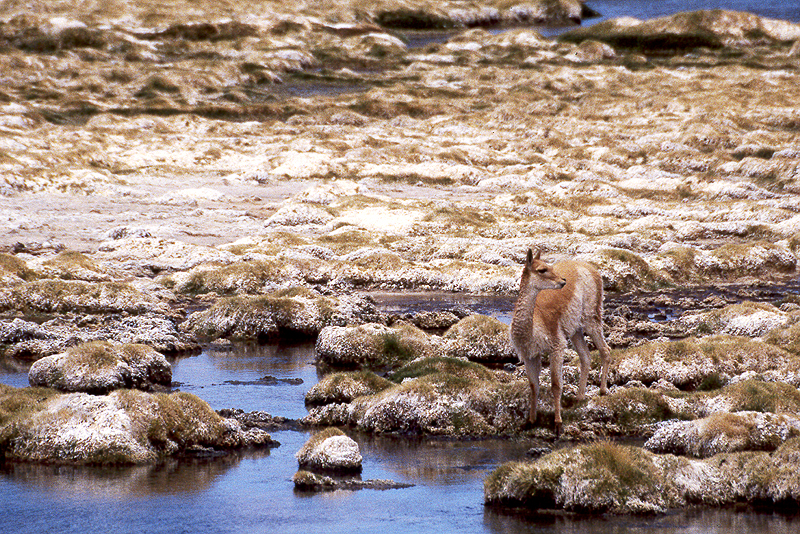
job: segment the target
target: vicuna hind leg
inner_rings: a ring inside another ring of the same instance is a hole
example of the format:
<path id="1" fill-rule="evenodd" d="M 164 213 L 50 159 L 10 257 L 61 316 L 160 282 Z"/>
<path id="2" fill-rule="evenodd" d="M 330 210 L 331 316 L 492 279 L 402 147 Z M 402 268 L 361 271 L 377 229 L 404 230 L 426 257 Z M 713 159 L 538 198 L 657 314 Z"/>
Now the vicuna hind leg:
<path id="1" fill-rule="evenodd" d="M 541 360 L 541 356 L 537 356 L 532 358 L 528 357 L 524 358 L 525 370 L 529 383 L 531 392 L 529 412 L 528 418 L 531 425 L 535 424 L 537 417 L 538 398 L 540 383 Z"/>
<path id="2" fill-rule="evenodd" d="M 582 330 L 578 330 L 571 338 L 574 347 L 579 356 L 580 370 L 580 377 L 578 387 L 577 400 L 580 401 L 584 400 L 590 367 L 590 352 Z"/>
<path id="3" fill-rule="evenodd" d="M 596 324 L 588 332 L 593 342 L 598 349 L 601 363 L 601 375 L 600 394 L 605 395 L 607 392 L 607 383 L 611 351 L 604 338 L 602 330 L 602 324 Z"/>

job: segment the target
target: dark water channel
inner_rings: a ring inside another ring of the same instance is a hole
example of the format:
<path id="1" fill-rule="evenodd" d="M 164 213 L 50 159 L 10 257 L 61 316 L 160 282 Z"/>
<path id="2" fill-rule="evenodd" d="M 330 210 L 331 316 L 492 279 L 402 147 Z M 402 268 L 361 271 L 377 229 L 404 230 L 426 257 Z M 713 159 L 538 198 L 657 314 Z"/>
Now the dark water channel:
<path id="1" fill-rule="evenodd" d="M 768 2 L 760 2 L 755 0 L 587 0 L 587 4 L 600 16 L 583 19 L 582 25 L 589 26 L 605 20 L 622 17 L 632 17 L 644 20 L 669 15 L 680 12 L 704 9 L 724 9 L 749 12 L 764 17 L 796 22 L 800 22 L 800 0 L 779 0 Z M 374 85 L 371 81 L 346 81 L 331 79 L 312 73 L 306 73 L 300 76 L 290 77 L 285 83 L 269 85 L 250 95 L 255 102 L 292 97 L 311 97 L 364 92 Z M 464 30 L 393 30 L 411 49 L 421 49 L 430 44 L 443 43 Z M 555 37 L 577 26 L 574 25 L 533 25 L 532 27 L 546 37 Z M 500 25 L 486 28 L 493 33 L 501 33 L 511 28 Z"/>
<path id="2" fill-rule="evenodd" d="M 604 20 L 621 17 L 632 17 L 644 20 L 673 14 L 679 12 L 707 9 L 724 9 L 749 12 L 765 17 L 796 22 L 800 22 L 800 3 L 796 0 L 778 0 L 768 1 L 746 0 L 592 0 L 587 0 L 587 4 L 600 14 L 600 17 L 585 20 L 583 25 L 590 25 Z"/>
<path id="3" fill-rule="evenodd" d="M 453 441 L 412 438 L 378 438 L 351 433 L 359 443 L 364 460 L 363 479 L 389 479 L 415 485 L 406 489 L 345 491 L 313 495 L 295 493 L 291 478 L 297 469 L 294 454 L 310 436 L 306 432 L 280 431 L 272 434 L 282 444 L 279 448 L 212 459 L 168 461 L 159 465 L 128 468 L 59 467 L 12 464 L 0 468 L 0 505 L 3 533 L 122 533 L 363 532 L 610 533 L 632 532 L 687 533 L 792 533 L 800 531 L 800 517 L 750 510 L 687 510 L 649 518 L 611 517 L 583 517 L 497 511 L 483 507 L 483 480 L 490 471 L 503 462 L 524 458 L 530 443 L 505 440 Z M 174 378 L 180 389 L 200 396 L 216 409 L 235 408 L 264 411 L 293 419 L 305 416 L 304 395 L 318 380 L 312 343 L 264 346 L 226 345 L 208 347 L 201 355 L 176 360 L 173 364 Z M 459 307 L 509 320 L 509 298 L 444 295 L 377 295 L 377 300 L 384 310 L 398 312 L 409 309 L 433 311 Z M 0 382 L 23 388 L 27 382 L 25 370 L 0 369 Z"/>

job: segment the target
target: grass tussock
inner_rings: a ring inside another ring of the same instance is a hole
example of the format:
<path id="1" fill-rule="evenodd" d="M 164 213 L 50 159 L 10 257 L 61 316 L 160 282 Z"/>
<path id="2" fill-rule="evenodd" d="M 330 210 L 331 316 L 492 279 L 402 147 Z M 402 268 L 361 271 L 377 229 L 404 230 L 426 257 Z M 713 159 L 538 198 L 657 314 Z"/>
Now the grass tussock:
<path id="1" fill-rule="evenodd" d="M 562 509 L 573 512 L 597 514 L 602 513 L 651 513 L 663 510 L 671 495 L 663 493 L 664 477 L 662 470 L 653 461 L 654 455 L 637 447 L 619 445 L 609 442 L 601 441 L 592 444 L 556 451 L 531 462 L 510 462 L 499 467 L 484 480 L 484 496 L 486 504 L 520 506 L 536 509 Z"/>
<path id="2" fill-rule="evenodd" d="M 48 400 L 60 394 L 53 389 L 36 387 L 28 388 L 16 388 L 6 385 L 0 384 L 0 427 L 4 427 L 14 419 L 20 418 L 39 410 Z"/>
<path id="3" fill-rule="evenodd" d="M 757 380 L 745 380 L 725 387 L 717 393 L 698 393 L 700 398 L 719 395 L 726 399 L 731 411 L 750 411 L 768 413 L 779 413 L 783 412 L 800 413 L 800 392 L 797 388 L 785 383 L 777 382 L 765 382 Z"/>
<path id="4" fill-rule="evenodd" d="M 38 278 L 37 273 L 28 267 L 26 262 L 10 254 L 0 253 L 0 276 L 5 274 L 17 277 L 24 281 L 32 281 Z"/>
<path id="5" fill-rule="evenodd" d="M 198 270 L 190 274 L 187 279 L 178 284 L 167 282 L 182 293 L 196 295 L 214 292 L 221 294 L 247 293 L 252 294 L 260 292 L 266 283 L 277 280 L 280 274 L 279 266 L 273 261 L 248 261 L 225 266 L 216 269 L 206 270 Z"/>
<path id="6" fill-rule="evenodd" d="M 104 270 L 82 252 L 67 250 L 60 253 L 55 257 L 45 261 L 41 264 L 45 269 L 54 271 L 57 277 L 65 280 L 78 279 L 85 279 L 81 275 L 80 271 L 86 271 L 98 275 L 105 275 Z"/>
<path id="7" fill-rule="evenodd" d="M 673 285 L 671 280 L 661 272 L 655 269 L 640 256 L 630 251 L 621 249 L 605 249 L 600 252 L 607 261 L 623 265 L 623 269 L 615 268 L 618 274 L 613 283 L 614 286 L 606 289 L 625 291 L 633 289 L 643 289 L 655 290 Z"/>
<path id="8" fill-rule="evenodd" d="M 494 374 L 484 366 L 480 364 L 457 358 L 445 357 L 429 357 L 414 361 L 398 369 L 391 377 L 392 381 L 400 384 L 404 380 L 440 373 L 453 378 L 459 378 L 473 380 L 495 380 Z"/>
<path id="9" fill-rule="evenodd" d="M 338 403 L 348 403 L 358 397 L 373 395 L 393 386 L 394 382 L 380 376 L 371 371 L 365 370 L 347 372 L 339 372 L 328 374 L 309 390 L 305 397 L 305 403 L 309 406 L 317 406 Z"/>

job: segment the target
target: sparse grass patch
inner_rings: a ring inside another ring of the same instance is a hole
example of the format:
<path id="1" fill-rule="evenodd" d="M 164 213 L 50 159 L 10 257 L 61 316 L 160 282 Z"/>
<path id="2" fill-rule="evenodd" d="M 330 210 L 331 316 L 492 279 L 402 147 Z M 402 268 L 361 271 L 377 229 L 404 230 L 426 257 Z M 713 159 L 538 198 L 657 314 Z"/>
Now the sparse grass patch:
<path id="1" fill-rule="evenodd" d="M 604 249 L 600 253 L 612 262 L 620 264 L 626 267 L 622 269 L 616 268 L 618 272 L 616 273 L 614 290 L 624 291 L 636 288 L 654 290 L 672 285 L 669 279 L 662 273 L 653 269 L 647 262 L 638 255 L 632 252 L 621 249 Z"/>
<path id="2" fill-rule="evenodd" d="M 431 176 L 413 172 L 407 172 L 409 173 L 397 174 L 381 174 L 380 179 L 384 182 L 389 183 L 424 184 L 431 186 L 451 186 L 456 182 L 452 177 L 444 176 Z"/>
<path id="3" fill-rule="evenodd" d="M 335 246 L 337 250 L 341 253 L 354 250 L 375 244 L 375 234 L 354 226 L 347 225 L 337 229 L 330 233 L 320 237 L 319 242 L 323 244 Z"/>
<path id="4" fill-rule="evenodd" d="M 787 327 L 779 328 L 774 329 L 767 333 L 763 338 L 765 342 L 785 350 L 793 354 L 800 356 L 800 321 Z"/>
<path id="5" fill-rule="evenodd" d="M 731 406 L 730 411 L 748 411 L 778 413 L 783 412 L 800 413 L 800 391 L 791 385 L 779 382 L 765 382 L 757 380 L 747 380 L 727 386 L 721 390 L 720 394 L 731 400 Z"/>
<path id="6" fill-rule="evenodd" d="M 0 274 L 5 273 L 15 276 L 25 281 L 32 281 L 37 279 L 38 277 L 36 273 L 28 267 L 26 262 L 10 254 L 0 253 Z"/>
<path id="7" fill-rule="evenodd" d="M 679 279 L 688 280 L 694 280 L 698 278 L 695 265 L 696 253 L 695 249 L 683 246 L 670 249 L 663 254 L 674 260 L 676 269 L 671 273 Z"/>
<path id="8" fill-rule="evenodd" d="M 606 204 L 608 200 L 604 198 L 589 194 L 574 193 L 563 196 L 547 196 L 542 199 L 545 206 L 561 209 L 578 213 L 584 214 L 589 207 L 602 204 Z M 573 177 L 563 174 L 558 174 L 557 181 L 570 181 Z"/>
<path id="9" fill-rule="evenodd" d="M 438 373 L 442 373 L 454 377 L 458 377 L 467 378 L 471 380 L 495 380 L 494 374 L 488 369 L 482 365 L 458 358 L 444 357 L 429 357 L 414 361 L 400 368 L 391 376 L 391 380 L 397 383 L 409 378 L 417 378 L 431 374 Z"/>
<path id="10" fill-rule="evenodd" d="M 474 209 L 467 207 L 437 207 L 434 211 L 426 215 L 422 220 L 426 222 L 434 222 L 443 223 L 450 227 L 454 227 L 462 229 L 465 227 L 482 228 L 498 223 L 495 216 L 488 212 Z"/>
<path id="11" fill-rule="evenodd" d="M 367 370 L 348 372 L 338 372 L 327 375 L 309 390 L 305 397 L 305 405 L 314 406 L 336 403 L 348 403 L 358 397 L 375 394 L 393 386 L 395 383 Z"/>

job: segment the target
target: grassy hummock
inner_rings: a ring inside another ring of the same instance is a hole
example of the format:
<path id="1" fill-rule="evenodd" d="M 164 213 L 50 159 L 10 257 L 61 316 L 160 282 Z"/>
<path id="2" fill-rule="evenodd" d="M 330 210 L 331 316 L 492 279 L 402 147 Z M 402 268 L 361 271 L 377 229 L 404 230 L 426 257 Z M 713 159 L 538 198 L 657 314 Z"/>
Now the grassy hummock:
<path id="1" fill-rule="evenodd" d="M 742 503 L 797 506 L 800 501 L 800 483 L 796 475 L 800 462 L 800 437 L 787 441 L 774 452 L 745 452 L 718 454 L 706 460 L 694 460 L 667 454 L 654 454 L 638 447 L 626 446 L 603 441 L 553 452 L 534 461 L 506 463 L 495 470 L 484 480 L 484 497 L 487 505 L 507 507 L 523 507 L 536 510 L 552 509 L 591 514 L 651 514 L 694 505 L 725 506 Z"/>
<path id="2" fill-rule="evenodd" d="M 134 390 L 118 390 L 106 396 L 99 396 L 82 393 L 59 394 L 52 389 L 0 387 L 0 456 L 8 461 L 60 464 L 135 464 L 152 463 L 166 457 L 207 449 L 224 450 L 255 446 L 275 446 L 268 433 L 256 429 L 243 430 L 238 422 L 220 417 L 206 402 L 189 393 L 152 394 Z"/>

